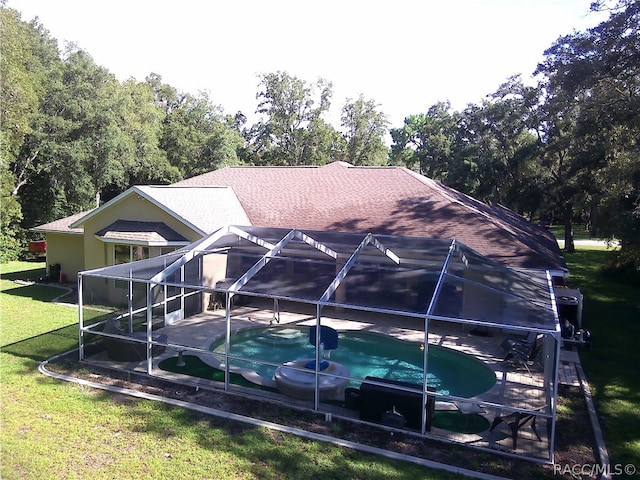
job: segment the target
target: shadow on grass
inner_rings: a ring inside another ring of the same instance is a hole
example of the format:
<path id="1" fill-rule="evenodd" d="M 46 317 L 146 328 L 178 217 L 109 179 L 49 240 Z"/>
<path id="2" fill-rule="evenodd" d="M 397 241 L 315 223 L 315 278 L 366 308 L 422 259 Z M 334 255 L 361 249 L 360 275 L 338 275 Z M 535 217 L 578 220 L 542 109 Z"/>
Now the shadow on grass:
<path id="1" fill-rule="evenodd" d="M 67 301 L 72 302 L 76 302 L 76 297 L 73 291 L 65 295 L 65 294 L 69 289 L 74 290 L 72 287 L 67 287 L 55 284 L 36 284 L 24 285 L 16 284 L 16 286 L 12 288 L 7 288 L 2 291 L 3 294 L 24 298 L 29 298 L 38 301 L 48 302 L 58 297 L 64 296 Z"/>
<path id="2" fill-rule="evenodd" d="M 78 347 L 78 324 L 73 324 L 9 344 L 1 346 L 0 349 L 4 353 L 23 358 L 27 358 L 37 362 L 40 362 L 59 354 L 60 354 Z"/>
<path id="3" fill-rule="evenodd" d="M 7 280 L 14 281 L 18 280 L 33 281 L 37 281 L 41 278 L 45 276 L 46 272 L 46 268 L 43 264 L 42 268 L 31 269 L 4 273 L 2 274 L 2 278 Z M 33 262 L 36 263 L 41 263 L 39 262 Z"/>
<path id="4" fill-rule="evenodd" d="M 452 479 L 460 477 L 441 471 L 430 471 L 422 467 L 404 462 L 394 461 L 387 458 L 364 454 L 356 451 L 305 439 L 228 419 L 213 417 L 164 404 L 156 404 L 153 415 L 149 415 L 148 405 L 144 400 L 124 398 L 120 402 L 127 406 L 126 418 L 137 418 L 136 432 L 141 432 L 158 438 L 160 443 L 173 439 L 190 438 L 202 449 L 212 452 L 212 458 L 220 456 L 242 460 L 233 467 L 241 469 L 245 475 L 257 478 L 312 479 L 340 479 L 349 478 L 386 479 L 390 478 L 412 480 L 416 478 L 433 479 Z M 97 394 L 100 401 L 113 402 L 113 395 L 106 392 Z"/>
<path id="5" fill-rule="evenodd" d="M 390 475 L 398 479 L 431 478 L 456 478 L 445 475 L 425 475 L 425 470 L 416 466 L 375 457 L 294 437 L 233 421 L 204 415 L 163 404 L 156 404 L 151 415 L 148 401 L 97 390 L 91 400 L 111 405 L 115 401 L 120 402 L 126 410 L 122 418 L 135 418 L 140 421 L 129 427 L 133 436 L 138 432 L 151 434 L 158 439 L 158 445 L 170 438 L 193 438 L 196 443 L 217 457 L 221 451 L 223 456 L 241 459 L 235 467 L 251 473 L 257 478 L 289 478 L 304 479 L 361 478 L 386 479 Z M 27 360 L 22 367 L 13 367 L 11 375 L 34 375 L 33 361 L 37 363 L 77 347 L 78 337 L 77 325 L 73 324 L 5 345 L 0 348 L 3 353 Z M 59 381 L 45 377 L 37 377 L 45 382 L 59 383 Z"/>
<path id="6" fill-rule="evenodd" d="M 596 443 L 583 392 L 580 387 L 564 385 L 559 385 L 558 408 L 556 428 L 556 463 L 566 463 L 577 458 L 583 459 L 585 463 L 596 462 L 598 457 Z"/>

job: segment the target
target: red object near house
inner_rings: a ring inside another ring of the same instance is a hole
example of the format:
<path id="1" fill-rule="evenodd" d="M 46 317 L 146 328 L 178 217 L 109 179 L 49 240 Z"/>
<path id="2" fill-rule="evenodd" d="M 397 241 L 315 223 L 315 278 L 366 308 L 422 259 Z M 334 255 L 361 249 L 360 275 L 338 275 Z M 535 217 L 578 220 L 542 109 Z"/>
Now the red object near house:
<path id="1" fill-rule="evenodd" d="M 29 252 L 33 254 L 42 254 L 46 253 L 46 243 L 45 239 L 40 241 L 30 241 L 29 244 Z"/>

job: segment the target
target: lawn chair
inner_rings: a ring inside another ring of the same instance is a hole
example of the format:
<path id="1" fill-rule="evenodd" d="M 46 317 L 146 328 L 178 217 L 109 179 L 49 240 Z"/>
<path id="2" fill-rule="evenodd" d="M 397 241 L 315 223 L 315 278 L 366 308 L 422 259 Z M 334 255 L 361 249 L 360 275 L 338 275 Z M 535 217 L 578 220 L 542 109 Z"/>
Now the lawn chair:
<path id="1" fill-rule="evenodd" d="M 537 414 L 535 413 L 521 412 L 516 412 L 502 416 L 500 415 L 496 416 L 489 430 L 493 431 L 500 423 L 504 423 L 510 428 L 513 445 L 513 450 L 516 450 L 517 444 L 517 436 L 520 429 L 528 425 L 531 425 L 532 429 L 539 441 L 543 441 L 542 440 L 536 429 L 536 424 Z M 541 407 L 535 410 L 541 410 L 546 407 Z"/>
<path id="2" fill-rule="evenodd" d="M 533 345 L 538 335 L 537 333 L 532 331 L 528 334 L 526 338 L 519 336 L 510 336 L 505 339 L 500 345 L 503 350 L 508 353 L 515 347 L 521 348 L 525 348 L 529 347 Z"/>
<path id="3" fill-rule="evenodd" d="M 532 344 L 527 341 L 515 342 L 508 344 L 508 351 L 503 361 L 503 363 L 509 364 L 517 368 L 518 366 L 523 365 L 531 376 L 531 372 L 529 366 L 529 362 L 535 361 L 539 354 L 542 348 L 544 338 L 543 334 L 537 334 Z M 505 343 L 508 339 L 503 342 L 503 347 L 505 347 Z"/>

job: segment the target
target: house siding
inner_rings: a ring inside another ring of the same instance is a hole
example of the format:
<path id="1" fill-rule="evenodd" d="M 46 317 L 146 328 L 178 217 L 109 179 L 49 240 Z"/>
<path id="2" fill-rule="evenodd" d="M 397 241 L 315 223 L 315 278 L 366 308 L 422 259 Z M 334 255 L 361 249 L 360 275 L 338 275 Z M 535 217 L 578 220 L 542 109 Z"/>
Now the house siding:
<path id="1" fill-rule="evenodd" d="M 47 268 L 53 264 L 60 264 L 61 268 L 61 273 L 65 275 L 67 282 L 77 282 L 77 276 L 79 272 L 83 270 L 83 255 L 79 254 L 84 250 L 84 239 L 82 235 L 49 232 L 46 234 L 47 246 Z"/>
<path id="2" fill-rule="evenodd" d="M 136 195 L 130 195 L 94 216 L 84 221 L 84 261 L 85 269 L 99 268 L 112 263 L 111 257 L 113 249 L 112 244 L 106 244 L 94 234 L 118 220 L 126 220 L 146 222 L 162 222 L 172 229 L 186 238 L 189 242 L 193 242 L 201 238 L 201 234 L 186 226 L 181 222 L 144 198 Z M 158 252 L 151 248 L 152 254 Z"/>

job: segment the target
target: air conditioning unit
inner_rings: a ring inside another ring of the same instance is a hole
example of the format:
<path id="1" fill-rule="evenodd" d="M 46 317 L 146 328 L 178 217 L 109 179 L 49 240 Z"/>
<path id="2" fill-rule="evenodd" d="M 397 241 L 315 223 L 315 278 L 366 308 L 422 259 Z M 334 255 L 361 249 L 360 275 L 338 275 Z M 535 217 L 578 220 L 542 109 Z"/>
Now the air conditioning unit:
<path id="1" fill-rule="evenodd" d="M 576 330 L 582 329 L 583 294 L 577 289 L 556 286 L 554 289 L 555 291 L 558 313 L 562 324 L 562 319 L 566 318 L 575 326 Z"/>

